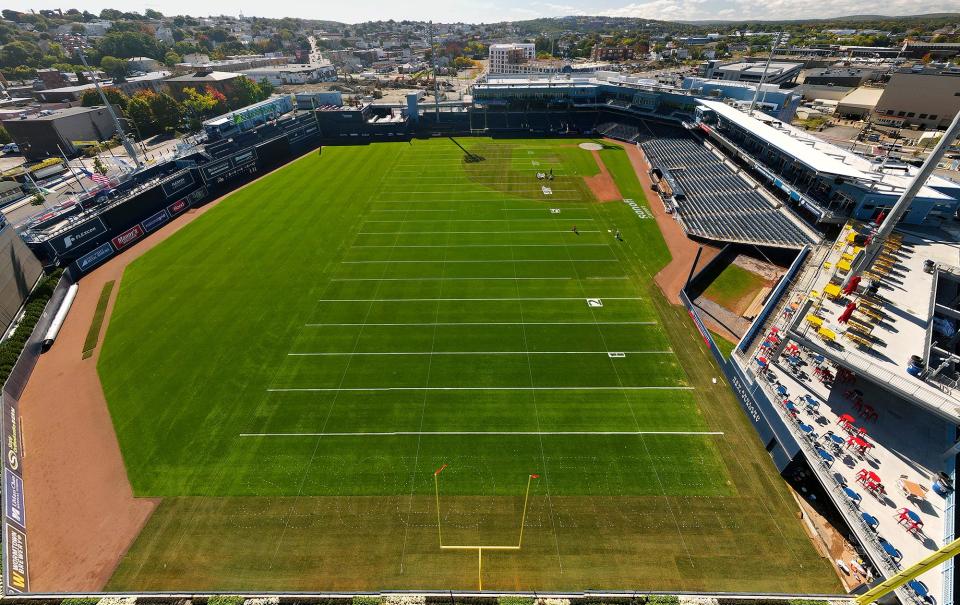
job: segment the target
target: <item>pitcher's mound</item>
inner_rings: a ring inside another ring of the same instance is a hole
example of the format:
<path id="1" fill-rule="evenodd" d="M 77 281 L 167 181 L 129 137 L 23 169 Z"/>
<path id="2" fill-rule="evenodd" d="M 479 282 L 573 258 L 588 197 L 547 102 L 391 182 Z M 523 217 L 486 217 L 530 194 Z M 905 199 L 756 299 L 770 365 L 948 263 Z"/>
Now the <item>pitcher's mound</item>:
<path id="1" fill-rule="evenodd" d="M 601 144 L 590 142 L 579 143 L 578 147 L 585 150 L 594 151 L 599 151 L 603 149 L 603 147 Z"/>

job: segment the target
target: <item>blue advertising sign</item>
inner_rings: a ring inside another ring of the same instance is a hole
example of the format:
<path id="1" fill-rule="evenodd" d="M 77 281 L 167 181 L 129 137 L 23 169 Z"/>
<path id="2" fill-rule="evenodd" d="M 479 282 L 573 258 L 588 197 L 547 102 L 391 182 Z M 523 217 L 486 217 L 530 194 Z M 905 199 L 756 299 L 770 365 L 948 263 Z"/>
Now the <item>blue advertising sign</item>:
<path id="1" fill-rule="evenodd" d="M 78 268 L 84 273 L 95 266 L 105 259 L 109 257 L 113 254 L 113 246 L 108 242 L 106 242 L 77 260 Z"/>
<path id="2" fill-rule="evenodd" d="M 23 481 L 21 477 L 14 473 L 9 469 L 5 467 L 3 488 L 4 494 L 4 510 L 7 520 L 16 524 L 22 529 L 26 529 L 24 500 L 23 491 Z"/>
<path id="3" fill-rule="evenodd" d="M 145 232 L 150 232 L 164 224 L 169 220 L 169 216 L 166 210 L 164 209 L 149 217 L 143 220 L 141 224 L 142 227 Z"/>
<path id="4" fill-rule="evenodd" d="M 195 181 L 192 175 L 188 170 L 182 174 L 166 181 L 161 184 L 162 189 L 166 197 L 169 198 L 176 196 L 177 193 L 193 185 Z"/>

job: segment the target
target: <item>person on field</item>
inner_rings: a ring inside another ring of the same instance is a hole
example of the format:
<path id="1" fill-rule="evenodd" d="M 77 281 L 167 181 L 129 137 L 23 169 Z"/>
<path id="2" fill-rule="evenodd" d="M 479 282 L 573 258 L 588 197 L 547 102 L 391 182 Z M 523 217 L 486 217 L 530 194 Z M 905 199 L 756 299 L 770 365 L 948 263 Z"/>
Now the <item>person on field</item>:
<path id="1" fill-rule="evenodd" d="M 576 225 L 573 225 L 572 230 L 572 232 L 578 235 L 579 235 L 579 232 Z"/>

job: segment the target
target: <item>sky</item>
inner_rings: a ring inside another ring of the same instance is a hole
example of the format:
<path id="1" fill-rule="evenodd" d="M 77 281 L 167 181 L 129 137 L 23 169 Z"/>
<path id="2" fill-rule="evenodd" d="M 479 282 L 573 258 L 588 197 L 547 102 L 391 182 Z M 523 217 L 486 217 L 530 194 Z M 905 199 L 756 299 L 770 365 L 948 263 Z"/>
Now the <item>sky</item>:
<path id="1" fill-rule="evenodd" d="M 199 4 L 192 0 L 137 0 L 122 2 L 107 0 L 78 0 L 62 5 L 56 0 L 6 0 L 3 7 L 24 11 L 43 8 L 75 8 L 98 13 L 103 7 L 142 12 L 149 7 L 168 15 L 189 14 L 196 16 L 223 14 L 271 17 L 296 17 L 322 19 L 353 23 L 371 20 L 401 19 L 480 23 L 575 15 L 597 15 L 646 18 L 662 20 L 722 20 L 823 18 L 860 14 L 908 15 L 938 12 L 960 12 L 960 0 L 885 0 L 882 4 L 872 0 L 818 0 L 814 2 L 793 0 L 558 0 L 554 2 L 535 0 L 302 0 L 272 3 L 255 0 L 208 0 Z"/>

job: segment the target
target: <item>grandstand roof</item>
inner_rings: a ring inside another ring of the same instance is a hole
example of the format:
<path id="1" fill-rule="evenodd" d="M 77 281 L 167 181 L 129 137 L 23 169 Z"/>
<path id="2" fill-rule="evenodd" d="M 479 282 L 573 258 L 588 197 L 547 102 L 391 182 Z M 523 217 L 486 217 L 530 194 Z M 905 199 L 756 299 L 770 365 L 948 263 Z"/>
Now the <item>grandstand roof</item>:
<path id="1" fill-rule="evenodd" d="M 855 180 L 889 193 L 898 193 L 907 187 L 917 169 L 912 167 L 892 173 L 876 163 L 763 114 L 750 115 L 722 102 L 698 99 L 698 103 L 763 140 L 780 151 L 817 172 L 845 177 Z M 947 200 L 953 198 L 934 189 L 930 185 L 954 188 L 954 184 L 934 175 L 920 191 L 921 197 Z"/>

